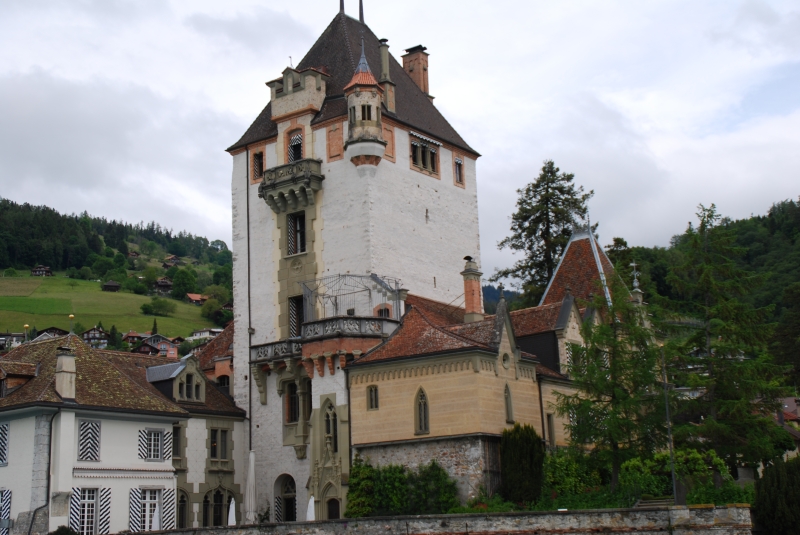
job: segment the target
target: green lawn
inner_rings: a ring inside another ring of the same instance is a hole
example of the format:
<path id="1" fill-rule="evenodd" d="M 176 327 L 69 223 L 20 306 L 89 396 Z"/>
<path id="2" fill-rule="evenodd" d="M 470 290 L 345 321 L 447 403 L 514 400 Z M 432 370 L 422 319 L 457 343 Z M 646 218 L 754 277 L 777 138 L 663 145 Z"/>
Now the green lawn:
<path id="1" fill-rule="evenodd" d="M 150 301 L 149 297 L 122 292 L 101 292 L 100 283 L 68 279 L 60 275 L 50 278 L 0 278 L 0 331 L 21 332 L 26 323 L 40 330 L 53 326 L 68 330 L 70 325 L 69 314 L 75 314 L 75 320 L 88 328 L 101 321 L 107 330 L 114 324 L 120 332 L 151 330 L 154 317 L 143 315 L 140 310 L 141 305 Z M 172 317 L 157 317 L 159 332 L 168 336 L 187 336 L 195 329 L 211 326 L 210 322 L 200 316 L 200 307 L 176 301 L 177 311 Z M 69 283 L 78 283 L 73 288 Z"/>

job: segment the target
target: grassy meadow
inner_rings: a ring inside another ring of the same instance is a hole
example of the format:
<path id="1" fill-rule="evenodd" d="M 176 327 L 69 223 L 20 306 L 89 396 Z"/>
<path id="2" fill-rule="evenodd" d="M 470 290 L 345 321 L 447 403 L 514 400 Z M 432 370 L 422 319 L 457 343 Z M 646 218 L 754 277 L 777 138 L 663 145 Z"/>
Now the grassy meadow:
<path id="1" fill-rule="evenodd" d="M 141 314 L 140 306 L 150 301 L 150 297 L 123 292 L 102 292 L 100 283 L 66 278 L 62 273 L 51 278 L 29 277 L 0 278 L 0 332 L 22 332 L 24 324 L 34 326 L 40 330 L 54 326 L 68 330 L 70 326 L 69 314 L 75 314 L 75 321 L 88 328 L 102 321 L 104 328 L 108 331 L 114 324 L 121 333 L 131 330 L 146 331 L 151 329 L 154 317 Z M 168 336 L 187 336 L 195 329 L 212 326 L 211 322 L 200 316 L 200 307 L 176 301 L 177 311 L 171 317 L 157 317 L 159 332 Z"/>

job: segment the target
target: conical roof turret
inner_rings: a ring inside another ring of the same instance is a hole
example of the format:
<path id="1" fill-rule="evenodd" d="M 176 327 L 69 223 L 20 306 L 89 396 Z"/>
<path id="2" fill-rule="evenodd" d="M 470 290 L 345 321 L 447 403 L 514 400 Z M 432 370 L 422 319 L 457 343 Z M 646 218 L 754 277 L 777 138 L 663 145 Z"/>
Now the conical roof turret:
<path id="1" fill-rule="evenodd" d="M 361 48 L 361 56 L 353 77 L 349 83 L 345 86 L 344 90 L 346 91 L 358 85 L 367 86 L 378 86 L 379 88 L 377 81 L 372 73 L 366 58 L 364 47 L 364 42 L 362 37 Z"/>

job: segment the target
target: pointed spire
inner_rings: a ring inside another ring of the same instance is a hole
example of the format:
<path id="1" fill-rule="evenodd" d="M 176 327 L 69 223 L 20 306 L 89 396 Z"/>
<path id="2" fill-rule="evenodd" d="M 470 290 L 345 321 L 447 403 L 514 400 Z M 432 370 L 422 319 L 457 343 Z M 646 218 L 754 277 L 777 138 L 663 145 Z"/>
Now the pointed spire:
<path id="1" fill-rule="evenodd" d="M 364 15 L 363 0 L 359 0 L 359 19 L 362 24 L 364 24 Z"/>
<path id="2" fill-rule="evenodd" d="M 369 66 L 365 54 L 364 43 L 364 39 L 362 36 L 361 43 L 361 56 L 355 72 L 358 73 L 362 72 L 367 73 L 367 72 L 372 73 Z"/>
<path id="3" fill-rule="evenodd" d="M 340 0 L 340 13 L 343 14 L 345 13 L 344 0 Z"/>

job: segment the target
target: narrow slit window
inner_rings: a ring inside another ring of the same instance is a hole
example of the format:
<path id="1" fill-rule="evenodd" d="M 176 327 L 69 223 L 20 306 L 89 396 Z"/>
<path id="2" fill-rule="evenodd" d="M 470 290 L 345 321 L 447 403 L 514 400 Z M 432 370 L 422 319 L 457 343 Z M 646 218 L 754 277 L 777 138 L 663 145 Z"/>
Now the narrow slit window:
<path id="1" fill-rule="evenodd" d="M 178 426 L 173 426 L 173 438 L 172 447 L 173 449 L 172 454 L 173 458 L 180 457 L 181 449 L 181 428 Z"/>
<path id="2" fill-rule="evenodd" d="M 350 107 L 349 112 L 349 121 L 351 125 L 354 125 L 356 121 L 356 108 L 354 107 Z"/>
<path id="3" fill-rule="evenodd" d="M 218 430 L 212 429 L 210 432 L 210 456 L 213 460 L 218 458 L 219 443 L 218 440 Z"/>
<path id="4" fill-rule="evenodd" d="M 299 212 L 287 215 L 287 255 L 293 255 L 306 252 L 306 229 L 305 212 Z"/>
<path id="5" fill-rule="evenodd" d="M 228 439 L 228 430 L 220 430 L 220 456 L 219 458 L 224 460 L 228 458 L 228 447 L 227 443 Z"/>
<path id="6" fill-rule="evenodd" d="M 296 423 L 299 419 L 299 398 L 297 385 L 294 383 L 290 383 L 287 387 L 285 397 L 286 395 L 286 419 L 287 423 Z"/>
<path id="7" fill-rule="evenodd" d="M 193 394 L 194 390 L 193 385 L 193 375 L 189 374 L 186 377 L 186 395 L 187 399 L 193 399 Z"/>
<path id="8" fill-rule="evenodd" d="M 373 385 L 367 388 L 368 400 L 368 408 L 371 410 L 376 410 L 379 408 L 378 387 Z"/>
<path id="9" fill-rule="evenodd" d="M 263 176 L 264 168 L 264 158 L 263 152 L 258 152 L 253 155 L 253 174 L 254 178 L 260 178 Z"/>
<path id="10" fill-rule="evenodd" d="M 455 163 L 455 178 L 457 184 L 463 184 L 463 162 L 460 158 L 456 158 Z"/>
<path id="11" fill-rule="evenodd" d="M 431 172 L 436 173 L 437 173 L 437 152 L 435 149 L 431 148 L 430 150 L 429 148 L 429 168 Z"/>
<path id="12" fill-rule="evenodd" d="M 505 399 L 506 419 L 506 423 L 514 423 L 513 413 L 512 398 L 510 389 L 508 385 L 505 386 L 504 395 Z"/>
<path id="13" fill-rule="evenodd" d="M 302 335 L 302 324 L 304 320 L 304 305 L 302 296 L 289 298 L 289 337 L 297 337 Z"/>
<path id="14" fill-rule="evenodd" d="M 411 150 L 411 154 L 412 164 L 416 166 L 420 166 L 420 147 L 418 143 L 412 142 Z"/>
<path id="15" fill-rule="evenodd" d="M 416 406 L 416 430 L 417 434 L 424 434 L 429 432 L 429 410 L 427 397 L 424 391 L 420 390 L 417 395 Z"/>

